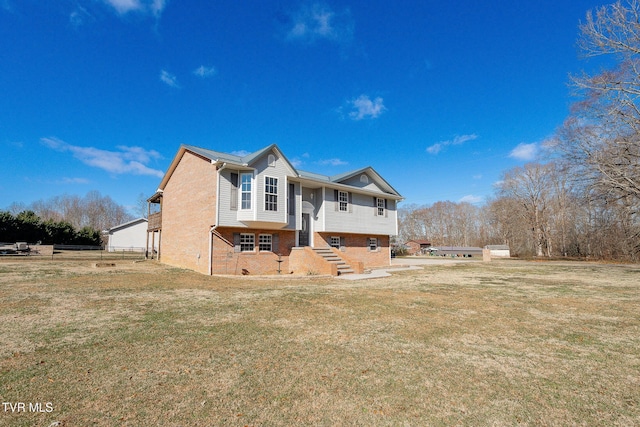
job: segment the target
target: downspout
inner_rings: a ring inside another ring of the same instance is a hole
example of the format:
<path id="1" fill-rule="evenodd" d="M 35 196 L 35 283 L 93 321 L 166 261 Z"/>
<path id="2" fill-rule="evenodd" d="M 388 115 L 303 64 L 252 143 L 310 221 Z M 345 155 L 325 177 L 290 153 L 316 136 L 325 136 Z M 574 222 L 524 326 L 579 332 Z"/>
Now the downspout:
<path id="1" fill-rule="evenodd" d="M 216 195 L 215 220 L 215 224 L 210 227 L 209 234 L 209 246 L 208 267 L 208 271 L 209 275 L 213 275 L 213 262 L 212 258 L 213 254 L 213 234 L 218 226 L 219 222 L 219 204 L 220 196 L 219 198 L 220 190 L 220 172 L 228 165 L 225 161 L 217 170 Z"/>
<path id="2" fill-rule="evenodd" d="M 217 227 L 217 225 L 213 225 L 210 229 L 209 234 L 209 264 L 208 271 L 209 275 L 213 275 L 213 271 L 212 273 L 213 267 L 212 257 L 213 253 L 213 234 Z"/>

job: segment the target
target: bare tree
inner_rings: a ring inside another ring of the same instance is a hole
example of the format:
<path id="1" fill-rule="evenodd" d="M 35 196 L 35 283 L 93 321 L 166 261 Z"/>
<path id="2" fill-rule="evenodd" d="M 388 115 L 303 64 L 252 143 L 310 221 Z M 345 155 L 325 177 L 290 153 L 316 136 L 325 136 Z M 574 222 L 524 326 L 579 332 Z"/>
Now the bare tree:
<path id="1" fill-rule="evenodd" d="M 535 245 L 535 252 L 537 256 L 551 256 L 552 242 L 549 230 L 549 207 L 551 199 L 549 172 L 549 166 L 537 163 L 529 163 L 522 167 L 516 167 L 504 173 L 500 190 L 501 194 L 516 201 L 518 208 L 517 212 L 531 231 L 532 239 Z"/>

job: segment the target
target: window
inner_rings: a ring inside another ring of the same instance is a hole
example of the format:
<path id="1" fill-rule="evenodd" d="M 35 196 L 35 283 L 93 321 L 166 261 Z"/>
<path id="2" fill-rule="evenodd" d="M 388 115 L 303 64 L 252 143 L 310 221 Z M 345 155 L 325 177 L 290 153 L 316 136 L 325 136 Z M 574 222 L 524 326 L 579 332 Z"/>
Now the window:
<path id="1" fill-rule="evenodd" d="M 292 183 L 289 184 L 288 201 L 288 214 L 291 215 L 295 215 L 296 198 L 295 195 L 295 185 Z"/>
<path id="2" fill-rule="evenodd" d="M 255 248 L 255 236 L 254 234 L 246 233 L 241 233 L 240 236 L 240 251 L 243 252 L 253 252 Z"/>
<path id="3" fill-rule="evenodd" d="M 252 187 L 252 173 L 242 173 L 241 176 L 241 209 L 251 209 L 252 190 L 251 185 Z"/>
<path id="4" fill-rule="evenodd" d="M 367 175 L 366 174 L 362 174 L 360 177 L 360 182 L 366 184 L 370 183 L 369 182 L 369 179 Z"/>
<path id="5" fill-rule="evenodd" d="M 238 173 L 231 173 L 230 176 L 231 189 L 230 198 L 230 210 L 238 210 L 238 195 L 239 177 Z"/>
<path id="6" fill-rule="evenodd" d="M 277 189 L 278 182 L 278 178 L 269 177 L 265 177 L 265 211 L 277 211 L 277 199 L 278 187 Z"/>
<path id="7" fill-rule="evenodd" d="M 378 239 L 376 238 L 368 238 L 368 245 L 369 251 L 377 251 L 378 249 Z"/>
<path id="8" fill-rule="evenodd" d="M 338 191 L 338 199 L 339 211 L 343 212 L 347 212 L 348 210 L 348 193 L 343 191 Z"/>
<path id="9" fill-rule="evenodd" d="M 273 154 L 269 154 L 268 157 L 268 165 L 271 167 L 275 167 L 276 163 L 276 158 Z"/>
<path id="10" fill-rule="evenodd" d="M 385 199 L 378 198 L 376 199 L 377 207 L 377 215 L 380 216 L 384 216 L 385 214 Z"/>
<path id="11" fill-rule="evenodd" d="M 330 246 L 335 248 L 340 249 L 341 245 L 341 241 L 340 237 L 332 236 L 330 238 Z"/>
<path id="12" fill-rule="evenodd" d="M 272 243 L 273 239 L 271 234 L 262 234 L 260 235 L 259 236 L 259 251 L 267 251 L 271 252 L 272 250 Z"/>

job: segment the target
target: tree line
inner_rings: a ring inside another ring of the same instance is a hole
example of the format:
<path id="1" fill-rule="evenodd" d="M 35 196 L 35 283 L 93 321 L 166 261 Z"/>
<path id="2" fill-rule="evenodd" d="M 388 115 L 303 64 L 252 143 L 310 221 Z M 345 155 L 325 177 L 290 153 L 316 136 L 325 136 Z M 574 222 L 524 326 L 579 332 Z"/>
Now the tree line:
<path id="1" fill-rule="evenodd" d="M 15 216 L 9 212 L 0 212 L 0 242 L 11 243 L 21 241 L 25 241 L 29 243 L 56 244 L 84 245 L 101 246 L 101 234 L 99 231 L 87 226 L 77 230 L 73 225 L 66 221 L 54 221 L 50 219 L 44 221 L 32 211 L 28 211 L 21 212 Z"/>
<path id="2" fill-rule="evenodd" d="M 91 191 L 83 197 L 75 195 L 63 195 L 36 201 L 28 205 L 14 203 L 5 211 L 0 211 L 0 242 L 7 242 L 26 241 L 30 243 L 35 243 L 39 241 L 45 244 L 101 245 L 101 232 L 115 226 L 134 219 L 123 206 L 119 205 L 108 196 L 103 196 L 97 191 Z"/>
<path id="3" fill-rule="evenodd" d="M 605 56 L 613 65 L 608 69 L 592 75 L 585 73 L 570 78 L 578 97 L 564 123 L 544 145 L 545 159 L 505 171 L 492 199 L 479 208 L 467 203 L 439 202 L 431 206 L 410 206 L 399 211 L 400 241 L 426 237 L 435 245 L 464 245 L 509 244 L 513 253 L 525 256 L 570 256 L 639 261 L 640 257 L 640 101 L 640 1 L 625 0 L 587 12 L 586 21 L 579 26 L 578 45 L 584 57 Z"/>

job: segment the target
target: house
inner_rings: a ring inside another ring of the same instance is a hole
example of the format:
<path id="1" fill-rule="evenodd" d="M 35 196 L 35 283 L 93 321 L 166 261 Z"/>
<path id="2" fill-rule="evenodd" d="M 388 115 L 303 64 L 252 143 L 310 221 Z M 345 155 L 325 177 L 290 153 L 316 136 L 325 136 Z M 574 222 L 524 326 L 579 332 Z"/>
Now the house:
<path id="1" fill-rule="evenodd" d="M 367 268 L 390 265 L 390 237 L 397 234 L 397 204 L 403 197 L 370 166 L 335 176 L 306 172 L 296 169 L 276 145 L 272 144 L 258 151 L 242 156 L 186 145 L 181 146 L 160 183 L 158 190 L 149 200 L 150 211 L 148 232 L 151 245 L 158 244 L 157 257 L 161 262 L 207 274 L 343 274 L 362 271 Z"/>
<path id="2" fill-rule="evenodd" d="M 408 240 L 404 245 L 407 250 L 407 254 L 412 255 L 422 255 L 427 253 L 429 249 L 432 245 L 430 241 L 424 240 Z"/>
<path id="3" fill-rule="evenodd" d="M 509 258 L 510 256 L 510 249 L 508 245 L 486 245 L 485 248 L 486 249 L 490 250 L 491 257 L 504 258 Z"/>
<path id="4" fill-rule="evenodd" d="M 141 252 L 145 250 L 147 246 L 147 237 L 148 221 L 144 218 L 140 218 L 118 225 L 107 230 L 108 240 L 107 247 L 109 252 L 120 251 L 124 250 L 131 251 L 137 251 Z"/>

